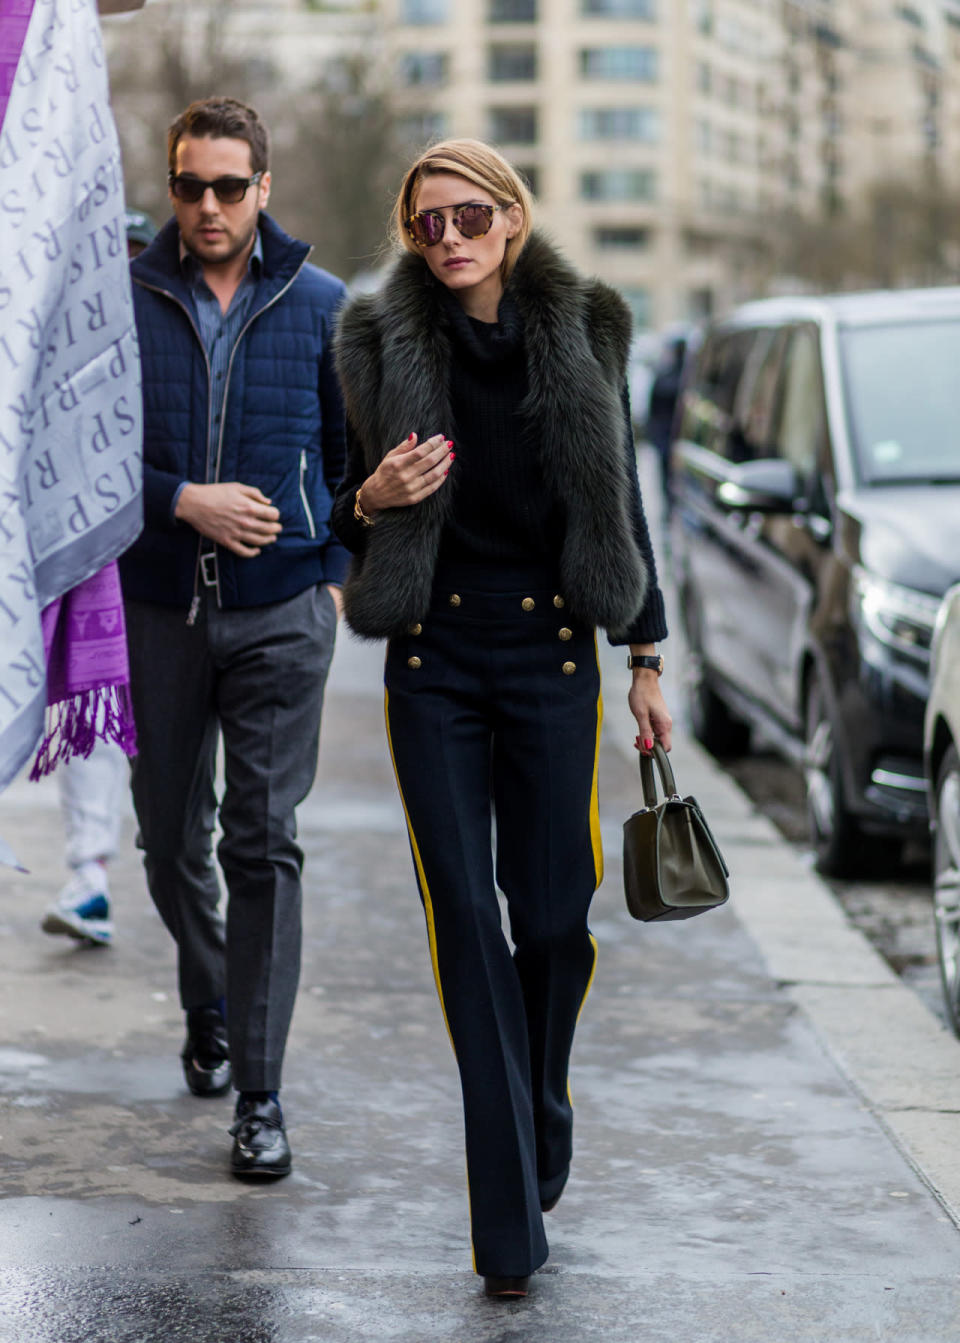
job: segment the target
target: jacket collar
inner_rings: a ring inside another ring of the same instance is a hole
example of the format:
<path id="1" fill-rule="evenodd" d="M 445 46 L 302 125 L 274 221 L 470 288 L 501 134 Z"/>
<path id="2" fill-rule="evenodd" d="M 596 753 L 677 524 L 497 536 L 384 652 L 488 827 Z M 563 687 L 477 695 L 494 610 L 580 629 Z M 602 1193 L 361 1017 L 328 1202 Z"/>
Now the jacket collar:
<path id="1" fill-rule="evenodd" d="M 266 212 L 260 211 L 258 223 L 263 255 L 262 271 L 253 306 L 259 308 L 294 277 L 312 251 L 311 246 L 288 235 Z M 180 263 L 180 234 L 175 216 L 170 218 L 154 240 L 131 264 L 131 275 L 139 283 L 171 292 L 183 302 L 189 303 L 189 290 L 182 277 Z"/>

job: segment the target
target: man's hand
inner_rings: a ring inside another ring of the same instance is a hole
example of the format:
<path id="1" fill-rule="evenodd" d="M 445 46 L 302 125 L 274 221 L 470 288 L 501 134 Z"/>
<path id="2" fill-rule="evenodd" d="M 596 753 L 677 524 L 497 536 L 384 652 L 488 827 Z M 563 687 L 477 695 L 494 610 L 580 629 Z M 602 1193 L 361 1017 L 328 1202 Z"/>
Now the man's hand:
<path id="1" fill-rule="evenodd" d="M 342 616 L 343 610 L 343 602 L 342 587 L 337 584 L 327 583 L 325 586 L 334 602 L 338 619 Z"/>
<path id="2" fill-rule="evenodd" d="M 211 484 L 186 483 L 178 498 L 175 513 L 177 520 L 187 523 L 200 533 L 243 557 L 256 557 L 263 547 L 274 542 L 282 529 L 279 520 L 279 512 L 259 489 L 236 482 Z"/>

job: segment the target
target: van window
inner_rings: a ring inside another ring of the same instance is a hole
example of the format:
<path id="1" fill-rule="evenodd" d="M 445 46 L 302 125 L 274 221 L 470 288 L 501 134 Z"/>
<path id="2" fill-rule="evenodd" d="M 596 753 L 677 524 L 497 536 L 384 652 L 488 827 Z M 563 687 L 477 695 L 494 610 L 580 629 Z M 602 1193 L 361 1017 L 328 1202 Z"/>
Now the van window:
<path id="1" fill-rule="evenodd" d="M 952 315 L 942 319 L 892 320 L 877 326 L 847 329 L 841 333 L 841 349 L 849 424 L 861 479 L 870 484 L 901 481 L 960 481 L 960 382 L 956 376 L 960 360 L 960 322 Z"/>
<path id="2" fill-rule="evenodd" d="M 786 353 L 776 429 L 772 437 L 775 452 L 793 465 L 803 479 L 810 480 L 820 463 L 826 436 L 825 402 L 817 333 L 812 327 L 800 327 L 793 332 Z"/>
<path id="3" fill-rule="evenodd" d="M 684 396 L 684 406 L 680 429 L 680 437 L 726 456 L 730 455 L 731 447 L 728 441 L 734 403 L 755 333 L 749 330 L 716 330 L 708 336 L 700 350 L 689 386 Z"/>
<path id="4" fill-rule="evenodd" d="M 787 332 L 782 328 L 763 328 L 755 331 L 755 339 L 740 387 L 735 413 L 735 421 L 732 439 L 737 451 L 732 454 L 735 460 L 742 461 L 774 455 L 772 423 L 778 379 Z"/>

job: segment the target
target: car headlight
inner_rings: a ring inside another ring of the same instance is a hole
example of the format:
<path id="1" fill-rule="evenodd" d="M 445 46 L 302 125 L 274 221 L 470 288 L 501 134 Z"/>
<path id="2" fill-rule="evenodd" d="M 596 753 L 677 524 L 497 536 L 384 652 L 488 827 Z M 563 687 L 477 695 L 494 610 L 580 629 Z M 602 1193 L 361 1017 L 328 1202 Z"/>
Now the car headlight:
<path id="1" fill-rule="evenodd" d="M 870 632 L 878 641 L 923 665 L 928 665 L 933 634 L 941 599 L 919 591 L 887 582 L 859 568 L 855 572 L 855 591 L 862 620 Z"/>

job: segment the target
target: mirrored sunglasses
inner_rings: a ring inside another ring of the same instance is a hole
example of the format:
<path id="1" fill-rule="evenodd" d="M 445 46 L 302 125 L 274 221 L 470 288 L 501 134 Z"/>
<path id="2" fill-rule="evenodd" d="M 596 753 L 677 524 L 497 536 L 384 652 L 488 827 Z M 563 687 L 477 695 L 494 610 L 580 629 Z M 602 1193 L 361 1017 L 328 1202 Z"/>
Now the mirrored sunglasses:
<path id="1" fill-rule="evenodd" d="M 452 222 L 462 236 L 472 240 L 485 236 L 491 229 L 495 212 L 508 207 L 476 202 L 470 202 L 453 206 Z M 410 237 L 418 246 L 427 247 L 433 246 L 442 240 L 447 225 L 442 210 L 423 210 L 412 215 L 404 221 L 404 226 Z"/>
<path id="2" fill-rule="evenodd" d="M 261 171 L 248 178 L 229 176 L 222 177 L 212 181 L 205 181 L 190 175 L 168 174 L 170 190 L 176 198 L 188 203 L 198 203 L 208 188 L 212 189 L 220 202 L 226 204 L 235 204 L 243 200 L 249 187 L 257 183 L 263 175 Z"/>

